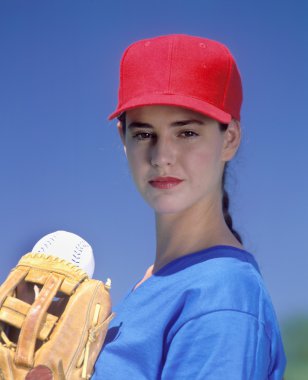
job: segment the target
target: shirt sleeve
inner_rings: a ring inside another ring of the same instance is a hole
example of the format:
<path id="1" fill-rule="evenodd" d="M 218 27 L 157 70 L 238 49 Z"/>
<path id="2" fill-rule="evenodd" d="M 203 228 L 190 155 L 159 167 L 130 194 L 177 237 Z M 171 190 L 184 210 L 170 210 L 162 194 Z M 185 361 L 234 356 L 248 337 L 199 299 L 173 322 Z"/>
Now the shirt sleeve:
<path id="1" fill-rule="evenodd" d="M 222 310 L 213 312 L 190 320 L 181 326 L 175 334 L 166 350 L 166 358 L 162 372 L 162 380 L 176 379 L 181 380 L 193 379 L 198 380 L 235 380 L 260 380 L 273 379 L 268 372 L 270 365 L 270 342 L 263 324 L 259 322 L 255 316 L 243 312 L 230 310 Z"/>

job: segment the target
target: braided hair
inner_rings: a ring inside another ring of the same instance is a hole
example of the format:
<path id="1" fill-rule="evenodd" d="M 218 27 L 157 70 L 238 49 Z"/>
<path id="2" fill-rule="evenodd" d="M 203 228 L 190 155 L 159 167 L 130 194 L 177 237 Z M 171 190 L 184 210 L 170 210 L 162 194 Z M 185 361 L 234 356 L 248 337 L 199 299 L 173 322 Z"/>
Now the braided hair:
<path id="1" fill-rule="evenodd" d="M 226 178 L 227 174 L 228 162 L 226 162 L 223 173 L 222 180 L 222 209 L 224 218 L 227 225 L 230 230 L 235 237 L 241 244 L 243 243 L 242 239 L 240 235 L 233 227 L 233 221 L 231 216 L 229 212 L 229 195 L 225 187 Z M 228 128 L 228 124 L 226 124 L 220 123 L 220 129 L 222 132 L 227 130 L 226 129 Z"/>
<path id="2" fill-rule="evenodd" d="M 227 225 L 230 230 L 237 240 L 242 244 L 242 239 L 240 235 L 233 227 L 233 221 L 231 216 L 229 212 L 229 197 L 228 193 L 225 188 L 225 184 L 227 172 L 228 163 L 226 163 L 224 169 L 222 179 L 222 209 L 224 218 Z M 121 121 L 124 135 L 125 135 L 126 129 L 126 116 L 124 111 L 118 118 L 119 121 Z M 220 123 L 220 129 L 222 132 L 227 130 L 228 126 L 228 124 L 226 124 Z"/>

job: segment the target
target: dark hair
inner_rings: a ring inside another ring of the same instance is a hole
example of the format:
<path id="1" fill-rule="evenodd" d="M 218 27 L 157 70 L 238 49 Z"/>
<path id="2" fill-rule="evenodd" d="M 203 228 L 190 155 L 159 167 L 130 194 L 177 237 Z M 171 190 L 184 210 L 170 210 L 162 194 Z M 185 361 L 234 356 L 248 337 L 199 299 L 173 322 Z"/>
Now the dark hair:
<path id="1" fill-rule="evenodd" d="M 226 163 L 224 169 L 222 179 L 222 209 L 225 221 L 228 227 L 237 240 L 242 244 L 242 239 L 240 235 L 233 227 L 233 221 L 231 216 L 229 212 L 229 197 L 228 193 L 225 188 L 225 184 L 226 180 L 228 163 Z M 118 118 L 118 120 L 122 122 L 123 129 L 124 135 L 126 131 L 126 116 L 124 111 Z M 220 130 L 223 132 L 227 130 L 228 126 L 228 124 L 226 124 L 220 123 Z"/>
<path id="2" fill-rule="evenodd" d="M 226 162 L 223 173 L 222 180 L 222 209 L 225 221 L 232 233 L 235 237 L 241 244 L 243 243 L 242 239 L 240 235 L 233 227 L 233 221 L 231 216 L 229 212 L 229 195 L 225 188 L 226 176 L 227 176 L 228 162 Z M 227 130 L 226 129 L 228 128 L 228 124 L 226 124 L 220 123 L 220 129 L 222 132 Z"/>

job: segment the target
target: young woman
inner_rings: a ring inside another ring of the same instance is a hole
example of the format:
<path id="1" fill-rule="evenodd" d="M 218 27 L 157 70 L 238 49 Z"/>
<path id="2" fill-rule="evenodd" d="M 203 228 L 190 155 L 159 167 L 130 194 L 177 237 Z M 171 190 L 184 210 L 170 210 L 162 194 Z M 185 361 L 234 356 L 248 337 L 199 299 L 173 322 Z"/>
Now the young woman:
<path id="1" fill-rule="evenodd" d="M 155 214 L 157 247 L 155 262 L 117 308 L 115 318 L 111 323 L 104 346 L 97 362 L 92 379 L 125 380 L 153 379 L 260 380 L 282 380 L 285 364 L 285 358 L 278 325 L 271 301 L 256 262 L 251 254 L 244 249 L 240 236 L 233 228 L 228 209 L 228 196 L 224 184 L 227 163 L 233 158 L 240 144 L 240 111 L 242 100 L 241 79 L 234 59 L 226 46 L 211 40 L 185 35 L 169 35 L 136 42 L 125 51 L 121 63 L 119 102 L 117 109 L 109 118 L 119 117 L 118 129 L 135 183 L 146 202 L 153 208 Z"/>

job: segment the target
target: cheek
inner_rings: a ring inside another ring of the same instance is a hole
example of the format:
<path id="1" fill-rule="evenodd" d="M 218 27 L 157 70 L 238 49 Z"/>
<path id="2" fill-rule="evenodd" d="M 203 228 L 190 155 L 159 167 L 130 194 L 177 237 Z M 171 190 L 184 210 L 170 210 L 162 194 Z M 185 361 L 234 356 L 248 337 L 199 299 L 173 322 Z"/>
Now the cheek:
<path id="1" fill-rule="evenodd" d="M 204 148 L 196 150 L 192 155 L 192 153 L 188 151 L 186 155 L 185 160 L 193 171 L 199 170 L 208 170 L 212 167 L 215 167 L 217 162 L 219 161 L 219 155 L 217 151 L 216 150 L 209 147 L 208 149 L 204 149 Z"/>
<path id="2" fill-rule="evenodd" d="M 187 166 L 185 170 L 189 173 L 187 174 L 191 173 L 192 179 L 196 184 L 198 186 L 202 187 L 206 184 L 211 187 L 215 185 L 215 188 L 220 180 L 221 174 L 221 168 L 220 151 L 214 147 L 208 147 L 208 149 L 201 149 L 196 151 L 192 154 L 187 153 L 185 162 Z"/>
<path id="3" fill-rule="evenodd" d="M 127 150 L 127 158 L 130 169 L 133 176 L 136 181 L 138 181 L 138 179 L 139 175 L 143 173 L 144 169 L 145 156 L 145 152 L 140 151 L 135 149 L 136 150 Z"/>

